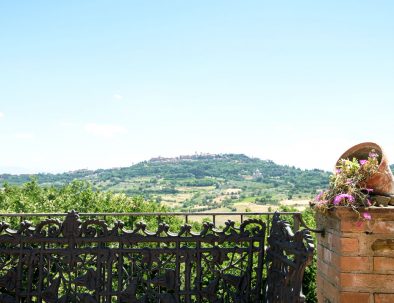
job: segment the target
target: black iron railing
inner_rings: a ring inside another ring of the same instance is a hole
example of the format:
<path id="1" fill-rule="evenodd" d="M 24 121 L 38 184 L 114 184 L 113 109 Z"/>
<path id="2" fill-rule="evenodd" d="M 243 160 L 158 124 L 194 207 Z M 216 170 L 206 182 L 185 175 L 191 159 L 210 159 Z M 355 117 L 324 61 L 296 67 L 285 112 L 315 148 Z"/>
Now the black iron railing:
<path id="1" fill-rule="evenodd" d="M 277 213 L 89 213 L 79 214 L 72 211 L 66 214 L 0 214 L 0 302 L 54 302 L 120 302 L 170 302 L 302 302 L 301 287 L 303 272 L 313 255 L 313 245 L 307 229 L 299 230 L 303 223 L 299 212 Z M 293 219 L 295 234 L 286 219 Z M 227 220 L 229 216 L 240 218 L 235 221 Z M 140 222 L 140 218 L 145 218 L 146 223 Z"/>
<path id="2" fill-rule="evenodd" d="M 81 217 L 93 217 L 105 219 L 109 217 L 141 217 L 145 218 L 154 217 L 158 218 L 169 217 L 179 217 L 184 219 L 187 224 L 190 218 L 202 217 L 207 218 L 211 218 L 212 222 L 216 222 L 216 218 L 221 217 L 238 217 L 241 224 L 245 218 L 257 216 L 264 217 L 269 221 L 275 213 L 273 212 L 200 212 L 163 212 L 159 213 L 155 212 L 137 212 L 129 213 L 110 212 L 106 213 L 77 213 Z M 0 218 L 9 218 L 14 217 L 20 218 L 20 220 L 43 217 L 50 218 L 66 217 L 68 213 L 0 213 Z M 279 214 L 293 217 L 294 221 L 299 222 L 300 212 L 281 212 Z"/>

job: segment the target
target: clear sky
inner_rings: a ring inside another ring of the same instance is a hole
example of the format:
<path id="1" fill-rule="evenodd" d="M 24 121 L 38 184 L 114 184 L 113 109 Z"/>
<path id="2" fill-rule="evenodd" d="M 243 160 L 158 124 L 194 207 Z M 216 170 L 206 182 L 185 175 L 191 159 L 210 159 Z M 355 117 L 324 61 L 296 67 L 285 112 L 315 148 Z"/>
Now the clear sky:
<path id="1" fill-rule="evenodd" d="M 58 172 L 86 168 L 92 169 L 125 166 L 157 156 L 174 156 L 198 152 L 217 153 L 240 153 L 302 168 L 320 168 L 330 170 L 339 156 L 350 146 L 365 141 L 372 141 L 382 145 L 393 164 L 394 156 L 394 1 L 267 1 L 193 0 L 185 1 L 134 0 L 120 1 L 8 1 L 0 1 L 0 172 Z"/>

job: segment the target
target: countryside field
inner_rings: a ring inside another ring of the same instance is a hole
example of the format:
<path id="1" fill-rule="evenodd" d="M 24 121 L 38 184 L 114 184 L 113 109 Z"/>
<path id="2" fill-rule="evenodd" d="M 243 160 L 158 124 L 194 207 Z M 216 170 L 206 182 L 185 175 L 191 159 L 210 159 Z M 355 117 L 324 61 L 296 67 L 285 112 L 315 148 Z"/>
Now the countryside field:
<path id="1" fill-rule="evenodd" d="M 74 180 L 82 180 L 90 183 L 94 190 L 124 194 L 131 197 L 142 197 L 147 201 L 154 202 L 171 211 L 194 212 L 251 212 L 275 210 L 282 206 L 291 206 L 299 210 L 305 209 L 310 201 L 318 192 L 326 187 L 329 173 L 321 170 L 303 170 L 293 167 L 278 165 L 271 161 L 248 157 L 241 154 L 228 154 L 214 155 L 205 155 L 182 156 L 175 158 L 157 158 L 142 162 L 129 167 L 92 171 L 82 170 L 60 174 L 12 175 L 0 175 L 0 182 L 11 184 L 21 185 L 33 179 L 42 186 L 53 186 L 57 187 L 68 184 Z"/>

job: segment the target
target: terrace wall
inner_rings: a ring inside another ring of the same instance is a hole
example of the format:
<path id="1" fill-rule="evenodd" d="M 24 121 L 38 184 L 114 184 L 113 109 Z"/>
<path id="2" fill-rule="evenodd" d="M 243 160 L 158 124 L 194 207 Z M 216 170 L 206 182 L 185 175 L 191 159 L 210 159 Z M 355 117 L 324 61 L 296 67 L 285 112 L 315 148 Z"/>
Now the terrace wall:
<path id="1" fill-rule="evenodd" d="M 368 210 L 372 217 L 371 221 L 360 221 L 355 213 L 347 208 L 338 208 L 328 215 L 317 215 L 318 228 L 325 228 L 325 236 L 318 235 L 317 291 L 319 303 L 336 303 L 340 302 L 351 303 L 394 303 L 394 207 L 373 207 Z"/>

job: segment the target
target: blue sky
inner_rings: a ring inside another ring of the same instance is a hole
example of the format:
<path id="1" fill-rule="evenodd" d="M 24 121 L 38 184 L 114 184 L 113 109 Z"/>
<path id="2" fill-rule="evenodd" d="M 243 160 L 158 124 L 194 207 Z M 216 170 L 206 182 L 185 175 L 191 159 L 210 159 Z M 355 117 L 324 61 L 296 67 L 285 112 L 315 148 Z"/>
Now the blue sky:
<path id="1" fill-rule="evenodd" d="M 0 172 L 58 172 L 84 168 L 92 169 L 125 166 L 157 156 L 174 156 L 198 152 L 221 153 L 241 153 L 303 168 L 331 169 L 338 157 L 350 146 L 365 141 L 378 142 L 394 164 L 394 37 L 394 1 L 117 1 L 0 1 L 0 137 L 1 143 Z"/>

